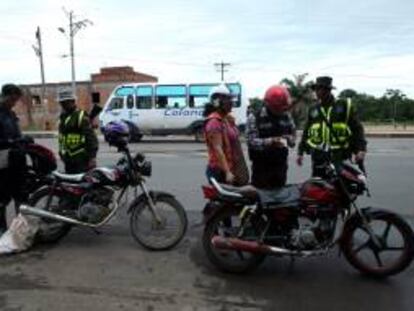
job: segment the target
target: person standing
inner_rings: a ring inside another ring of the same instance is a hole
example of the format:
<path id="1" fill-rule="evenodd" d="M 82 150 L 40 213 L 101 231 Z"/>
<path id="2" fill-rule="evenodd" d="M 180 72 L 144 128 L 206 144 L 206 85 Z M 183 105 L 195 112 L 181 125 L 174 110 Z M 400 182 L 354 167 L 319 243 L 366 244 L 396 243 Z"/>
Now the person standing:
<path id="1" fill-rule="evenodd" d="M 59 130 L 59 154 L 64 164 L 66 173 L 71 174 L 76 174 L 85 172 L 92 168 L 96 167 L 96 157 L 98 149 L 98 139 L 91 125 L 89 117 L 86 112 L 77 108 L 76 105 L 76 99 L 70 91 L 64 91 L 59 93 L 58 100 L 62 108 L 62 113 L 60 117 Z"/>
<path id="2" fill-rule="evenodd" d="M 281 86 L 276 85 L 269 88 L 265 94 L 263 107 L 256 112 L 249 113 L 247 124 L 247 130 L 249 157 L 252 163 L 252 185 L 258 188 L 265 189 L 272 189 L 285 186 L 287 179 L 289 146 L 292 149 L 295 145 L 295 125 L 288 111 L 291 106 L 291 100 L 290 95 L 287 89 Z"/>
<path id="3" fill-rule="evenodd" d="M 205 120 L 204 131 L 208 153 L 208 163 L 206 173 L 208 180 L 213 176 L 218 182 L 241 186 L 247 184 L 249 179 L 249 175 L 248 170 L 242 150 L 239 138 L 240 133 L 231 114 L 233 103 L 233 98 L 231 92 L 224 83 L 212 88 L 209 95 L 209 104 L 207 104 L 204 114 Z"/>
<path id="4" fill-rule="evenodd" d="M 17 86 L 13 84 L 7 84 L 2 87 L 0 102 L 0 235 L 7 230 L 6 209 L 13 198 L 16 208 L 23 199 L 24 201 L 22 188 L 23 183 L 25 164 L 25 157 L 13 148 L 16 144 L 24 139 L 21 132 L 18 119 L 16 115 L 12 110 L 21 99 L 23 94 L 21 89 Z"/>
<path id="5" fill-rule="evenodd" d="M 336 101 L 332 93 L 332 78 L 327 76 L 323 76 L 317 78 L 311 89 L 315 91 L 318 102 L 309 110 L 308 119 L 304 128 L 303 135 L 298 150 L 297 165 L 302 166 L 305 153 L 310 154 L 312 161 L 312 176 L 317 177 L 325 177 L 326 150 L 331 150 L 331 158 L 334 163 L 340 163 L 353 157 L 356 162 L 363 163 L 367 149 L 367 142 L 365 138 L 364 129 L 350 101 L 342 102 Z"/>

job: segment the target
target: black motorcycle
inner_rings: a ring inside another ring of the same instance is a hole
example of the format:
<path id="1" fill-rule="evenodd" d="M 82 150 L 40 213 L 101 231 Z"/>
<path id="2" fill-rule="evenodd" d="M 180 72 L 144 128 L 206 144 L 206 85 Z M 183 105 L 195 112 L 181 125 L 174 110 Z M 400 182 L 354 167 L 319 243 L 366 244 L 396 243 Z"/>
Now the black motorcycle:
<path id="1" fill-rule="evenodd" d="M 78 226 L 87 227 L 95 230 L 106 224 L 122 206 L 126 206 L 130 217 L 130 232 L 137 242 L 148 249 L 155 250 L 165 250 L 173 247 L 180 242 L 186 232 L 187 224 L 187 216 L 183 207 L 174 196 L 168 193 L 147 190 L 144 178 L 152 176 L 152 164 L 146 160 L 144 155 L 137 153 L 133 158 L 127 145 L 119 148 L 123 155 L 114 167 L 101 167 L 93 169 L 85 174 L 67 175 L 55 171 L 48 176 L 48 184 L 35 191 L 30 197 L 28 204 L 21 206 L 21 213 L 38 216 L 43 220 L 37 236 L 38 241 L 45 242 L 55 242 L 68 234 L 72 226 Z M 133 199 L 129 204 L 129 196 L 132 191 Z M 143 192 L 138 196 L 138 187 Z"/>

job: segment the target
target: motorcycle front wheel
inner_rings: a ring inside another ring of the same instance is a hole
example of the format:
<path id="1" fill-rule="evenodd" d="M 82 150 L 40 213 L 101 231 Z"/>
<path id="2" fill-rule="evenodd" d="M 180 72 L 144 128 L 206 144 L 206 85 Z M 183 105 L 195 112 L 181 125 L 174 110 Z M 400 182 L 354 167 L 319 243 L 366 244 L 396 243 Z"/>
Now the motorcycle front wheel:
<path id="1" fill-rule="evenodd" d="M 173 196 L 159 196 L 154 201 L 154 210 L 159 219 L 157 220 L 150 208 L 148 200 L 139 200 L 133 203 L 131 207 L 130 227 L 131 233 L 135 240 L 142 246 L 150 250 L 159 251 L 171 249 L 179 243 L 185 235 L 187 228 L 187 218 L 186 213 L 182 205 Z"/>
<path id="2" fill-rule="evenodd" d="M 414 244 L 413 231 L 407 222 L 400 217 L 394 214 L 384 211 L 367 215 L 368 224 L 370 228 L 369 231 L 362 221 L 354 221 L 345 226 L 342 238 L 341 245 L 342 250 L 349 263 L 363 274 L 375 277 L 387 277 L 401 272 L 407 268 L 412 262 L 414 255 Z M 379 243 L 375 243 L 372 233 L 374 235 Z"/>

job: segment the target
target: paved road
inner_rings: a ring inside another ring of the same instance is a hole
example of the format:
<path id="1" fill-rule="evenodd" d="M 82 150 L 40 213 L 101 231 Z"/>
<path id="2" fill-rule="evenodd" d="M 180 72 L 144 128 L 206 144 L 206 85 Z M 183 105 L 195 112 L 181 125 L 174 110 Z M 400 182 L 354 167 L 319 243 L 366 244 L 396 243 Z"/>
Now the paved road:
<path id="1" fill-rule="evenodd" d="M 184 241 L 175 249 L 169 252 L 153 253 L 142 250 L 129 236 L 127 216 L 123 212 L 98 236 L 84 229 L 76 229 L 58 245 L 39 247 L 25 254 L 0 259 L 0 310 L 211 310 L 411 310 L 414 303 L 412 292 L 414 285 L 414 268 L 399 276 L 386 281 L 374 281 L 361 277 L 333 252 L 330 257 L 296 261 L 292 267 L 288 259 L 269 259 L 264 266 L 254 273 L 246 276 L 232 276 L 219 273 L 207 263 L 199 243 L 200 228 L 191 227 Z M 148 184 L 153 188 L 174 192 L 188 210 L 191 223 L 196 222 L 204 201 L 201 196 L 200 185 L 205 182 L 204 173 L 205 152 L 203 146 L 198 144 L 154 144 L 147 143 L 133 146 L 134 150 L 144 151 L 153 162 L 154 175 Z M 414 172 L 414 139 L 388 140 L 370 140 L 370 152 L 368 163 L 374 201 L 411 217 L 414 213 L 414 187 L 412 183 Z M 118 156 L 114 151 L 104 146 L 98 160 L 103 164 L 111 164 Z M 291 182 L 303 180 L 309 173 L 309 166 L 299 171 L 292 163 L 290 177 Z M 45 140 L 45 144 L 53 145 L 53 141 Z"/>

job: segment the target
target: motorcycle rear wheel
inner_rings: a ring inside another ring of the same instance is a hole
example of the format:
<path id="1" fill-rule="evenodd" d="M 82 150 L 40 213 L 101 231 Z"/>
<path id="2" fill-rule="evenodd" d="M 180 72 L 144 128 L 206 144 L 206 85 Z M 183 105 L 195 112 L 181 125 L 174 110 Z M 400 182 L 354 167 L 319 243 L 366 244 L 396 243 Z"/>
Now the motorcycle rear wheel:
<path id="1" fill-rule="evenodd" d="M 68 234 L 73 227 L 69 224 L 49 219 L 43 218 L 40 227 L 40 228 L 35 238 L 35 243 L 56 243 Z M 32 194 L 28 202 L 30 206 L 37 208 L 43 209 L 48 211 L 52 211 L 57 208 L 56 204 L 60 204 L 59 203 L 61 199 L 58 195 L 52 195 L 51 205 L 47 209 L 46 205 L 49 195 L 52 191 L 51 187 L 46 187 L 40 189 Z"/>
<path id="2" fill-rule="evenodd" d="M 221 235 L 227 238 L 237 237 L 240 221 L 240 209 L 227 207 L 217 211 L 214 215 L 210 217 L 205 227 L 202 239 L 204 249 L 209 261 L 222 271 L 235 274 L 246 273 L 254 269 L 262 263 L 267 256 L 263 254 L 256 254 L 238 251 L 217 249 L 212 243 L 212 239 L 214 236 Z M 233 260 L 234 257 L 237 260 Z"/>

